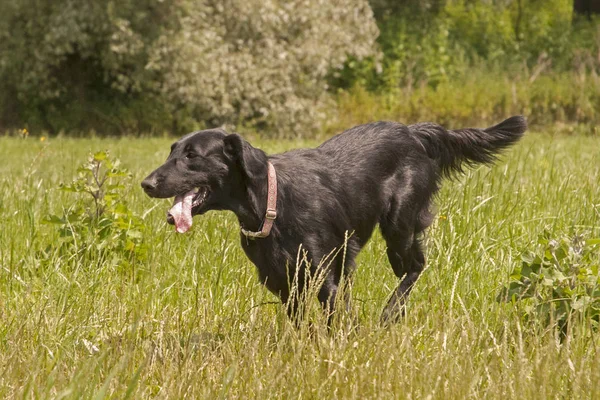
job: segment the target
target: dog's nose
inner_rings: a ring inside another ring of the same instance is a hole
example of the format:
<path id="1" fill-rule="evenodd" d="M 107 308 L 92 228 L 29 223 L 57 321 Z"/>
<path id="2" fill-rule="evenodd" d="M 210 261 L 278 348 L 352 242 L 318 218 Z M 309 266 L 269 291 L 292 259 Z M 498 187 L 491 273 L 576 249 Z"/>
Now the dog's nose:
<path id="1" fill-rule="evenodd" d="M 156 189 L 157 185 L 157 180 L 154 178 L 148 177 L 142 181 L 141 185 L 145 192 L 148 193 Z"/>

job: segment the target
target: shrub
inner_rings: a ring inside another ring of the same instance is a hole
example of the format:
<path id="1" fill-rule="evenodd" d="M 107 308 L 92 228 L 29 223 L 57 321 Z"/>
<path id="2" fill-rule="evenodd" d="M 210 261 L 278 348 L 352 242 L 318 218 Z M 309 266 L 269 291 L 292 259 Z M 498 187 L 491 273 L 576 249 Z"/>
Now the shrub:
<path id="1" fill-rule="evenodd" d="M 270 130 L 273 135 L 305 133 L 318 125 L 322 107 L 328 99 L 325 77 L 331 68 L 340 68 L 348 54 L 358 58 L 373 54 L 378 31 L 366 0 L 344 0 L 333 2 L 297 0 L 289 1 L 233 0 L 214 2 L 206 0 L 122 1 L 116 3 L 110 0 L 87 2 L 68 0 L 51 1 L 18 0 L 7 3 L 0 16 L 0 54 L 12 54 L 0 59 L 0 127 L 39 127 L 52 131 L 94 128 L 108 133 L 151 130 L 174 130 L 178 133 L 205 125 L 245 124 Z"/>
<path id="2" fill-rule="evenodd" d="M 373 91 L 393 91 L 400 88 L 409 89 L 426 85 L 436 88 L 441 82 L 458 81 L 474 71 L 492 71 L 510 80 L 516 72 L 535 80 L 536 76 L 552 72 L 561 74 L 572 72 L 574 68 L 587 71 L 597 75 L 600 71 L 597 55 L 600 50 L 599 20 L 588 20 L 573 18 L 573 0 L 551 0 L 544 2 L 505 1 L 479 2 L 462 0 L 452 1 L 408 1 L 372 0 L 381 34 L 378 39 L 384 56 L 380 59 L 350 60 L 343 70 L 334 74 L 332 81 L 336 86 L 347 89 L 359 84 Z M 573 73 L 570 78 L 577 79 Z"/>
<path id="3" fill-rule="evenodd" d="M 515 268 L 510 275 L 510 282 L 498 295 L 498 301 L 526 301 L 524 316 L 529 320 L 536 321 L 544 326 L 555 324 L 566 335 L 569 322 L 589 318 L 594 328 L 598 328 L 600 317 L 600 253 L 598 249 L 600 238 L 584 239 L 581 235 L 571 238 L 549 239 L 550 235 L 546 234 L 540 237 L 536 251 L 523 253 L 521 265 Z"/>
<path id="4" fill-rule="evenodd" d="M 60 215 L 50 215 L 45 218 L 44 223 L 55 224 L 60 234 L 60 251 L 81 257 L 97 255 L 101 258 L 112 257 L 114 262 L 124 265 L 128 265 L 136 260 L 145 259 L 147 249 L 142 239 L 144 225 L 140 217 L 130 210 L 121 193 L 124 187 L 122 180 L 130 176 L 126 169 L 121 168 L 118 160 L 112 160 L 106 152 L 97 152 L 90 155 L 87 162 L 78 168 L 78 175 L 70 184 L 60 184 L 60 190 L 73 193 L 76 197 L 71 206 Z"/>

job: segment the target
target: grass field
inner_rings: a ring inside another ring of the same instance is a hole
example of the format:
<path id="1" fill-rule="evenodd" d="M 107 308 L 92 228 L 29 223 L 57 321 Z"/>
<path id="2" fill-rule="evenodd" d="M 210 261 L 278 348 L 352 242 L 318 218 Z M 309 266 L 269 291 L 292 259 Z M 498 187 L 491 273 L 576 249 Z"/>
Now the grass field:
<path id="1" fill-rule="evenodd" d="M 361 327 L 350 332 L 343 323 L 329 336 L 317 311 L 311 314 L 315 324 L 312 335 L 292 327 L 275 297 L 262 287 L 239 245 L 238 226 L 232 214 L 215 212 L 196 218 L 191 233 L 178 236 L 163 218 L 171 202 L 147 199 L 138 182 L 167 156 L 170 139 L 76 139 L 0 138 L 0 298 L 0 398 L 388 398 L 438 399 L 487 398 L 600 398 L 600 339 L 590 331 L 590 321 L 579 322 L 565 341 L 558 340 L 554 329 L 542 329 L 522 318 L 522 303 L 497 303 L 496 296 L 519 261 L 521 252 L 533 247 L 542 232 L 558 237 L 580 234 L 600 237 L 600 137 L 552 136 L 537 132 L 531 133 L 492 168 L 480 167 L 453 181 L 446 181 L 437 201 L 439 215 L 427 235 L 427 266 L 411 296 L 405 321 L 388 329 L 378 327 L 379 314 L 397 282 L 387 262 L 383 240 L 377 232 L 359 257 L 352 290 L 353 312 Z M 149 247 L 147 258 L 126 268 L 115 259 L 84 257 L 53 251 L 59 240 L 55 226 L 40 223 L 47 214 L 58 214 L 73 203 L 75 195 L 57 190 L 59 182 L 70 182 L 90 151 L 107 150 L 133 173 L 122 194 L 135 213 L 145 214 L 143 240 Z M 256 142 L 271 153 L 313 142 Z"/>

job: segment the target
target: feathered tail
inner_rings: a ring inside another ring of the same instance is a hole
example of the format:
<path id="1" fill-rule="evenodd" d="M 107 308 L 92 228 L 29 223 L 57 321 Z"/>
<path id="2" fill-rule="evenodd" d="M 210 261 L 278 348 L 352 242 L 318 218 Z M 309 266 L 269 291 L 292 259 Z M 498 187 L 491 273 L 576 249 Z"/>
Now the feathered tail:
<path id="1" fill-rule="evenodd" d="M 463 165 L 471 165 L 479 163 L 489 163 L 494 162 L 501 151 L 518 141 L 527 129 L 527 122 L 523 116 L 513 116 L 494 126 L 484 129 L 470 128 L 455 130 L 447 130 L 439 125 L 431 123 L 421 123 L 409 126 L 414 135 L 421 141 L 430 157 L 439 161 L 440 167 L 444 174 L 449 175 L 453 172 L 462 172 Z"/>

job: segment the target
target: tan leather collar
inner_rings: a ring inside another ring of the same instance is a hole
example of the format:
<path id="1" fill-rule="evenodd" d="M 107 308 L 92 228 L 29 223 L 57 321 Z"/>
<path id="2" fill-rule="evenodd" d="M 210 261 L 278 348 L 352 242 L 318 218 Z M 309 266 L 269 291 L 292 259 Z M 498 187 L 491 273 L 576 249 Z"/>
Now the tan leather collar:
<path id="1" fill-rule="evenodd" d="M 268 184 L 267 207 L 261 230 L 257 232 L 248 231 L 241 227 L 241 232 L 248 238 L 254 239 L 255 238 L 264 238 L 269 236 L 272 227 L 277 216 L 276 204 L 277 202 L 277 185 L 276 172 L 274 166 L 268 161 Z"/>

